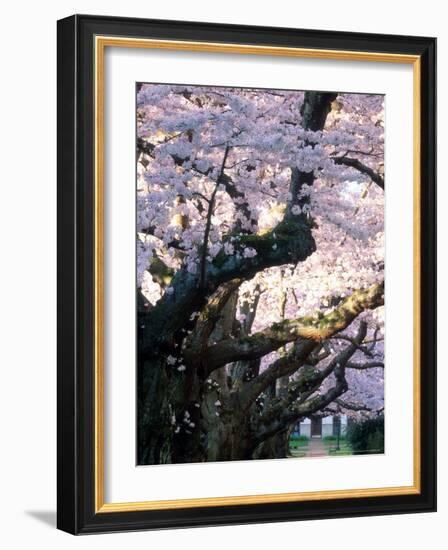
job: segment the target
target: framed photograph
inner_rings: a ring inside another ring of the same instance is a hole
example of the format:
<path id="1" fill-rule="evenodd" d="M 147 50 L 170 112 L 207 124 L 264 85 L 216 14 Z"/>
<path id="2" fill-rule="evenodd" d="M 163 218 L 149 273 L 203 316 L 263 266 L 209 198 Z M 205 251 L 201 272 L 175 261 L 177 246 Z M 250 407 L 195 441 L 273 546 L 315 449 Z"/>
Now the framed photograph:
<path id="1" fill-rule="evenodd" d="M 436 507 L 435 398 L 436 331 L 435 182 L 435 38 L 428 38 L 75 15 L 58 22 L 58 527 L 73 534 L 433 511 Z"/>

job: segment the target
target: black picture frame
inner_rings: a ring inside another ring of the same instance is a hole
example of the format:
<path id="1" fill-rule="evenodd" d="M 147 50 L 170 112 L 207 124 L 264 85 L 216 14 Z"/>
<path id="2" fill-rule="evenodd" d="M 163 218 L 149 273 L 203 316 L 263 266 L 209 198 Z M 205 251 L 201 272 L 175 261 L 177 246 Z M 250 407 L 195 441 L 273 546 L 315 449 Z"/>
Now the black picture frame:
<path id="1" fill-rule="evenodd" d="M 78 15 L 58 21 L 58 357 L 58 420 L 57 527 L 72 534 L 217 525 L 223 525 L 436 511 L 436 163 L 436 42 L 434 38 L 200 23 Z M 386 53 L 419 56 L 421 75 L 420 99 L 421 189 L 420 215 L 421 219 L 421 281 L 420 354 L 421 359 L 420 456 L 420 494 L 378 496 L 320 500 L 153 510 L 118 511 L 97 513 L 95 509 L 95 388 L 94 367 L 95 299 L 94 292 L 95 232 L 94 54 L 94 40 L 96 35 L 285 47 Z"/>

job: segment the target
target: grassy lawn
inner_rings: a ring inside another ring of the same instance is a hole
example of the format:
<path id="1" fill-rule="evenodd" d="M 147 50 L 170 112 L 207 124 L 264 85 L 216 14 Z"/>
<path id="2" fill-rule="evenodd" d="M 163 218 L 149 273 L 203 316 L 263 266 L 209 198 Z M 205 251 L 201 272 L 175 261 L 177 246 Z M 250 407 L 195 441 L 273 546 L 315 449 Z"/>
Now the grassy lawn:
<path id="1" fill-rule="evenodd" d="M 337 444 L 337 440 L 336 436 L 328 436 L 323 438 L 323 443 L 327 447 L 329 456 L 341 456 L 352 455 L 353 451 L 345 437 L 340 437 L 339 444 L 339 450 L 336 449 Z"/>
<path id="2" fill-rule="evenodd" d="M 302 457 L 306 456 L 307 449 L 308 451 L 309 438 L 305 436 L 291 436 L 289 443 L 289 448 L 290 452 L 293 457 Z"/>
<path id="3" fill-rule="evenodd" d="M 301 436 L 297 437 L 291 437 L 289 441 L 290 448 L 308 447 L 309 442 L 309 438 L 305 436 Z"/>
<path id="4" fill-rule="evenodd" d="M 327 451 L 329 456 L 345 456 L 354 454 L 351 447 L 344 436 L 341 436 L 339 442 L 339 450 L 336 450 L 337 442 L 336 436 L 328 436 L 321 439 Z M 289 441 L 289 449 L 291 456 L 295 458 L 304 457 L 307 455 L 310 439 L 305 436 L 292 436 Z"/>

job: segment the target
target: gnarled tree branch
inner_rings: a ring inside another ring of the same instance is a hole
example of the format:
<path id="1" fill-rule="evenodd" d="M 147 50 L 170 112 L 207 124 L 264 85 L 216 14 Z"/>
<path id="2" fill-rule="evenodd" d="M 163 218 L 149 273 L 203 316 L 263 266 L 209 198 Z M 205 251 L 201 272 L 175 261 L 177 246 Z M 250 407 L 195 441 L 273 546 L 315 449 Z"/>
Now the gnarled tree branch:
<path id="1" fill-rule="evenodd" d="M 153 309 L 147 314 L 151 317 L 144 323 L 149 327 L 157 327 L 157 332 L 148 331 L 144 336 L 143 355 L 151 354 L 155 349 L 165 345 L 167 340 L 172 341 L 173 334 L 182 329 L 188 322 L 190 315 L 204 306 L 208 297 L 222 284 L 235 278 L 248 279 L 264 269 L 289 263 L 293 264 L 303 261 L 315 251 L 315 242 L 312 235 L 311 226 L 305 215 L 290 216 L 287 209 L 284 219 L 269 233 L 262 235 L 245 234 L 233 235 L 235 248 L 243 246 L 253 248 L 256 252 L 255 256 L 245 257 L 241 249 L 238 254 L 229 256 L 222 250 L 212 261 L 201 267 L 200 274 L 193 274 L 184 267 L 177 272 L 171 283 L 173 291 L 170 295 L 165 294 Z M 304 128 L 314 131 L 323 129 L 333 99 L 335 95 L 317 92 L 306 92 L 301 112 Z M 221 170 L 221 181 L 232 198 L 238 198 L 242 195 Z M 303 183 L 300 175 L 294 169 L 291 178 L 291 187 L 294 202 L 297 198 L 299 189 Z M 139 140 L 137 144 L 138 150 L 151 155 L 155 146 L 143 140 Z M 314 173 L 304 175 L 307 183 L 313 183 Z M 173 156 L 174 163 L 183 164 L 186 160 Z"/>
<path id="2" fill-rule="evenodd" d="M 351 157 L 343 156 L 341 157 L 333 157 L 333 162 L 338 165 L 342 165 L 350 167 L 365 175 L 369 176 L 372 181 L 377 184 L 380 188 L 384 190 L 385 186 L 384 178 L 378 173 L 357 159 Z"/>
<path id="3" fill-rule="evenodd" d="M 279 402 L 264 416 L 260 418 L 258 429 L 260 443 L 284 428 L 284 426 L 324 409 L 347 391 L 348 385 L 345 376 L 345 369 L 349 360 L 357 350 L 356 343 L 362 342 L 368 329 L 365 322 L 361 322 L 354 340 L 355 344 L 351 344 L 337 354 L 327 366 L 321 371 L 314 371 L 305 385 L 299 383 L 298 387 L 285 399 Z M 321 385 L 324 380 L 333 373 L 336 383 L 322 395 L 312 396 Z"/>
<path id="4" fill-rule="evenodd" d="M 315 344 L 327 339 L 345 328 L 363 311 L 367 309 L 374 309 L 384 304 L 384 283 L 377 283 L 367 289 L 356 290 L 351 296 L 344 299 L 332 312 L 321 317 L 303 317 L 291 320 L 287 320 L 274 324 L 263 330 L 250 336 L 233 339 L 224 340 L 208 348 L 203 358 L 208 365 L 209 372 L 226 364 L 238 360 L 247 360 L 259 358 L 283 346 L 300 338 L 313 343 L 307 350 L 307 355 L 311 352 Z M 278 369 L 283 375 L 288 373 L 282 371 L 282 358 L 273 364 L 273 368 Z M 285 358 L 286 363 L 291 360 Z"/>
<path id="5" fill-rule="evenodd" d="M 374 362 L 364 363 L 355 363 L 351 362 L 347 364 L 346 368 L 358 370 L 365 370 L 375 368 L 380 368 L 384 369 L 384 363 L 379 361 Z"/>

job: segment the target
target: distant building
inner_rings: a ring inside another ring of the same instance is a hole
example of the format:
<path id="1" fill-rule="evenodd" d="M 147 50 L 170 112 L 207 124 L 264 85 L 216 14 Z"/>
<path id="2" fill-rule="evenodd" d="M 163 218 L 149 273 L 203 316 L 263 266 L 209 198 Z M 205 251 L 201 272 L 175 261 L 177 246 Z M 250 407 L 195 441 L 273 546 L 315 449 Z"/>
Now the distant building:
<path id="1" fill-rule="evenodd" d="M 315 416 L 305 419 L 295 426 L 294 434 L 315 438 L 322 438 L 328 436 L 337 436 L 339 428 L 340 430 L 339 435 L 345 435 L 347 428 L 347 415 L 334 415 L 325 417 Z"/>

